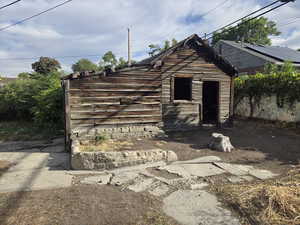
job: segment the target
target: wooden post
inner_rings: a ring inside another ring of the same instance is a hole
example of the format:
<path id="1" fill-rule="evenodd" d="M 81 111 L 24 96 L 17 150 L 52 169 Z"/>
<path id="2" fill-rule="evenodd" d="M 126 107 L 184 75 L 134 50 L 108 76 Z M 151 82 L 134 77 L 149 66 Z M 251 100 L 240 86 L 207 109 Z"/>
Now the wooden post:
<path id="1" fill-rule="evenodd" d="M 131 43 L 130 34 L 130 30 L 128 27 L 128 66 L 131 66 Z"/>

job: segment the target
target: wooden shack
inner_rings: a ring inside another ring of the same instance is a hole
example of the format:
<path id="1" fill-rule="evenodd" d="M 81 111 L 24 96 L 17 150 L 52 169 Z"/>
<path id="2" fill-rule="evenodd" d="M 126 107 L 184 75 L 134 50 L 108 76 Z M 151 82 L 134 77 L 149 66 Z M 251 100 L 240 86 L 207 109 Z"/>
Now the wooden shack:
<path id="1" fill-rule="evenodd" d="M 133 136 L 151 136 L 169 130 L 175 130 L 196 128 L 205 123 L 224 124 L 231 119 L 233 108 L 233 81 L 236 71 L 230 64 L 221 57 L 203 40 L 194 34 L 163 52 L 129 67 L 112 72 L 72 74 L 64 78 L 63 85 L 65 92 L 66 137 L 68 142 L 70 138 L 93 138 L 98 135 L 104 134 L 114 138 L 119 138 Z"/>

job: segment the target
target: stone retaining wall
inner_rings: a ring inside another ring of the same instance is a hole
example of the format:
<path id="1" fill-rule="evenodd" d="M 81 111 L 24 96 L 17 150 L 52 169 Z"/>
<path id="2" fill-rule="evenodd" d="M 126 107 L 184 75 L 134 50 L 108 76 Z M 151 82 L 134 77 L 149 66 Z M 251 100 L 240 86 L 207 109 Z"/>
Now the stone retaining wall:
<path id="1" fill-rule="evenodd" d="M 162 136 L 164 135 L 164 131 L 159 127 L 155 125 L 117 125 L 113 126 L 102 126 L 91 128 L 86 128 L 82 127 L 77 129 L 73 129 L 72 134 L 72 136 L 82 140 L 82 139 L 95 140 L 96 135 L 97 136 L 104 136 L 108 138 L 115 139 L 119 139 L 131 137 L 143 137 L 148 138 L 156 136 Z"/>
<path id="2" fill-rule="evenodd" d="M 131 151 L 109 152 L 101 152 L 100 149 L 96 152 L 80 152 L 80 141 L 76 140 L 72 142 L 71 151 L 71 165 L 72 169 L 79 170 L 104 170 L 117 168 L 121 167 L 130 166 L 147 163 L 148 162 L 165 161 L 169 162 L 177 160 L 177 155 L 172 151 L 167 151 L 159 149 L 150 150 L 142 151 Z"/>
<path id="3" fill-rule="evenodd" d="M 277 103 L 276 96 L 272 96 L 270 97 L 266 96 L 261 98 L 261 100 L 259 104 L 253 101 L 251 105 L 248 97 L 243 98 L 237 105 L 235 108 L 235 115 L 243 117 L 248 117 L 262 119 L 275 121 L 292 122 L 300 122 L 300 102 L 295 103 L 291 108 L 287 102 L 284 106 L 285 107 L 278 107 Z"/>

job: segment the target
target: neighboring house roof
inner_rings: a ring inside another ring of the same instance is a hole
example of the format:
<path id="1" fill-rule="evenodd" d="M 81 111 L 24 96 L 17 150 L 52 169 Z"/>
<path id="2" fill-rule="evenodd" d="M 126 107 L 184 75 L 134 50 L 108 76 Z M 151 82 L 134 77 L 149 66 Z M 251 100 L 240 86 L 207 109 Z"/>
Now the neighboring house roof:
<path id="1" fill-rule="evenodd" d="M 179 42 L 175 45 L 158 54 L 140 61 L 136 63 L 129 67 L 120 69 L 115 71 L 116 72 L 126 71 L 135 69 L 138 67 L 145 66 L 149 67 L 150 66 L 156 67 L 162 65 L 164 59 L 173 53 L 178 49 L 187 46 L 189 46 L 196 50 L 206 51 L 208 59 L 212 61 L 217 66 L 227 74 L 231 76 L 236 76 L 237 72 L 236 68 L 227 60 L 223 57 L 218 54 L 213 47 L 210 47 L 208 43 L 201 39 L 197 34 L 194 34 Z M 104 73 L 87 72 L 83 72 L 82 75 L 76 75 L 77 77 L 96 76 L 103 74 Z M 66 76 L 61 79 L 67 79 L 74 78 L 75 73 Z"/>
<path id="2" fill-rule="evenodd" d="M 219 41 L 222 43 L 222 42 L 230 45 L 243 51 L 245 51 L 251 54 L 261 58 L 267 61 L 278 64 L 282 64 L 284 61 L 288 61 L 292 62 L 295 66 L 300 66 L 300 52 L 289 48 L 288 47 L 272 46 L 257 45 L 232 41 L 224 40 Z"/>

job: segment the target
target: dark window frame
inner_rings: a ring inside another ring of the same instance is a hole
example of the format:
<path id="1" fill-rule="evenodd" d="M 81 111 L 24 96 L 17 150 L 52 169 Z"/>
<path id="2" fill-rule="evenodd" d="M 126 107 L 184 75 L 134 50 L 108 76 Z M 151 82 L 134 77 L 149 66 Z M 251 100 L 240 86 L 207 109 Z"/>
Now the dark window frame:
<path id="1" fill-rule="evenodd" d="M 173 92 L 172 94 L 173 98 L 173 102 L 180 102 L 185 101 L 192 102 L 193 98 L 192 94 L 193 86 L 193 77 L 191 76 L 177 76 L 173 77 Z M 176 91 L 178 91 L 178 88 L 187 88 L 188 86 L 188 90 L 184 93 L 182 98 L 178 97 L 179 93 L 176 94 Z M 187 80 L 182 83 L 181 82 L 182 87 L 178 87 L 179 85 L 177 84 L 176 86 L 176 81 L 178 82 L 181 78 L 182 82 L 183 80 Z M 187 96 L 189 97 L 186 97 Z"/>

